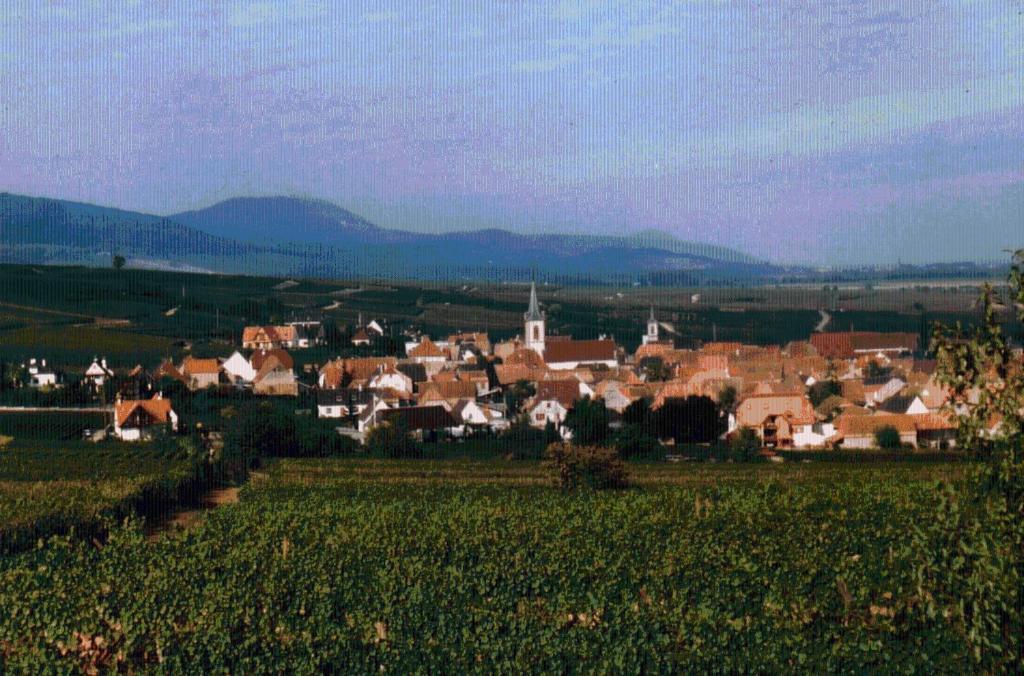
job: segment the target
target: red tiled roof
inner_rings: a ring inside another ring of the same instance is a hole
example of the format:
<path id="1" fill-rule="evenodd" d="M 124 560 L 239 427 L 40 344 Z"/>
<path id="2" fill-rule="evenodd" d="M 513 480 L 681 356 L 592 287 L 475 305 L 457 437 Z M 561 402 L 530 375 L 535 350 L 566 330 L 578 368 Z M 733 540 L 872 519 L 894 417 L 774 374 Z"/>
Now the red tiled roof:
<path id="1" fill-rule="evenodd" d="M 135 411 L 141 409 L 151 420 L 151 424 L 162 424 L 170 421 L 171 404 L 170 400 L 159 397 L 146 400 L 125 400 L 116 404 L 115 409 L 116 420 L 119 427 L 124 425 Z"/>
<path id="2" fill-rule="evenodd" d="M 294 367 L 294 360 L 288 352 L 278 348 L 269 350 L 261 350 L 254 352 L 250 358 L 250 364 L 257 372 L 262 368 L 263 364 L 268 358 L 273 357 L 284 367 L 290 369 Z"/>
<path id="3" fill-rule="evenodd" d="M 182 363 L 181 371 L 184 375 L 189 376 L 203 374 L 217 374 L 220 370 L 220 366 L 219 362 L 216 358 L 206 359 L 198 359 L 191 356 L 186 356 Z"/>
<path id="4" fill-rule="evenodd" d="M 836 420 L 837 434 L 843 436 L 865 436 L 872 435 L 878 430 L 887 426 L 892 426 L 902 434 L 916 432 L 917 428 L 915 420 L 918 416 L 902 414 L 852 415 L 845 413 Z"/>
<path id="5" fill-rule="evenodd" d="M 736 419 L 739 426 L 759 426 L 770 416 L 784 416 L 790 418 L 792 422 L 799 424 L 809 424 L 815 422 L 816 418 L 812 404 L 803 394 L 769 394 L 767 395 L 754 395 L 743 400 L 737 408 Z"/>
<path id="6" fill-rule="evenodd" d="M 605 361 L 616 360 L 616 346 L 613 340 L 558 340 L 545 342 L 544 359 L 546 363 L 585 362 Z"/>
<path id="7" fill-rule="evenodd" d="M 541 356 L 535 350 L 528 348 L 521 348 L 516 350 L 502 361 L 506 365 L 517 365 L 526 366 L 530 368 L 543 368 L 545 363 Z"/>
<path id="8" fill-rule="evenodd" d="M 424 337 L 419 344 L 409 351 L 408 357 L 444 357 L 445 353 L 432 341 L 428 337 Z"/>
<path id="9" fill-rule="evenodd" d="M 574 380 L 546 380 L 538 383 L 534 401 L 537 402 L 548 400 L 556 400 L 564 407 L 568 409 L 579 399 L 579 381 Z"/>

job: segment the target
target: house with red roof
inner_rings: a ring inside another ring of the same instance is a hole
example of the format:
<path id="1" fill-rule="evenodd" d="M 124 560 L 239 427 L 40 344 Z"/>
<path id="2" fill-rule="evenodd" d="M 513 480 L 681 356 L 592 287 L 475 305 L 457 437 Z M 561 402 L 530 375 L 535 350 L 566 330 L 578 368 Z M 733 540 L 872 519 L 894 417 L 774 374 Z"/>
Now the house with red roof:
<path id="1" fill-rule="evenodd" d="M 814 428 L 817 420 L 813 406 L 805 395 L 795 394 L 775 394 L 755 395 L 745 398 L 737 408 L 735 416 L 735 428 L 748 427 L 755 431 L 766 447 L 806 447 L 824 443 L 828 436 L 823 429 L 816 432 Z"/>
<path id="2" fill-rule="evenodd" d="M 543 428 L 550 422 L 560 429 L 568 414 L 580 397 L 580 382 L 574 378 L 566 380 L 547 380 L 538 382 L 535 396 L 531 398 L 526 408 L 531 426 Z"/>
<path id="3" fill-rule="evenodd" d="M 172 431 L 177 431 L 178 423 L 178 417 L 172 408 L 171 401 L 158 393 L 152 399 L 132 400 L 118 400 L 115 405 L 114 418 L 114 436 L 124 441 L 140 441 L 149 439 L 169 426 Z"/>

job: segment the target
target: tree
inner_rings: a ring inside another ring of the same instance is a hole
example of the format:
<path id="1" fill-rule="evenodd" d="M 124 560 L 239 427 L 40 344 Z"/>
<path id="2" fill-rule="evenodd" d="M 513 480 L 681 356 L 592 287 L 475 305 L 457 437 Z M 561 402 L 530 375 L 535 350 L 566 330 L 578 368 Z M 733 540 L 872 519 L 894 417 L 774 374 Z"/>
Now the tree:
<path id="1" fill-rule="evenodd" d="M 726 422 L 722 417 L 715 402 L 707 396 L 690 396 L 686 398 L 667 398 L 655 415 L 655 428 L 659 437 L 663 439 L 674 439 L 676 443 L 712 443 L 726 430 Z"/>
<path id="2" fill-rule="evenodd" d="M 613 438 L 613 445 L 621 457 L 625 458 L 652 455 L 660 450 L 661 445 L 657 438 L 653 435 L 648 427 L 635 424 L 626 424 L 616 432 Z"/>
<path id="3" fill-rule="evenodd" d="M 646 381 L 651 382 L 668 380 L 672 376 L 671 369 L 667 367 L 661 357 L 653 356 L 641 359 L 639 365 L 644 373 Z"/>
<path id="4" fill-rule="evenodd" d="M 1015 354 L 1004 332 L 1003 323 L 1024 323 L 1024 248 L 1013 253 L 1005 296 L 986 283 L 981 293 L 982 319 L 969 333 L 960 325 L 935 325 L 931 348 L 937 359 L 936 380 L 950 391 L 946 413 L 956 419 L 960 448 L 972 449 L 986 461 L 978 465 L 964 482 L 940 487 L 939 506 L 910 542 L 919 562 L 913 575 L 921 602 L 914 610 L 922 622 L 941 622 L 966 640 L 974 670 L 987 673 L 1020 672 L 1024 667 L 1024 452 L 1024 360 Z M 990 426 L 994 419 L 1000 422 L 994 430 Z"/>
<path id="5" fill-rule="evenodd" d="M 520 412 L 525 401 L 536 394 L 536 388 L 532 383 L 524 379 L 520 379 L 507 389 L 504 395 L 504 399 L 507 407 L 510 414 L 516 414 Z"/>
<path id="6" fill-rule="evenodd" d="M 600 444 L 607 440 L 609 433 L 609 415 L 603 399 L 592 400 L 589 396 L 585 396 L 576 403 L 566 416 L 565 426 L 573 432 L 573 443 L 581 445 L 589 445 Z"/>
<path id="7" fill-rule="evenodd" d="M 818 407 L 822 403 L 831 396 L 840 396 L 842 392 L 841 384 L 838 380 L 832 379 L 815 382 L 809 389 L 808 394 L 809 399 L 814 407 Z"/>
<path id="8" fill-rule="evenodd" d="M 718 405 L 721 411 L 726 413 L 730 413 L 733 411 L 737 401 L 737 391 L 735 387 L 731 385 L 727 385 L 719 392 L 718 399 Z"/>
<path id="9" fill-rule="evenodd" d="M 407 425 L 403 417 L 397 417 L 391 421 L 374 426 L 370 431 L 366 440 L 366 445 L 369 452 L 373 454 L 389 458 L 401 458 L 422 457 L 422 450 L 411 437 Z"/>
<path id="10" fill-rule="evenodd" d="M 117 270 L 121 270 L 125 266 L 126 262 L 125 257 L 119 254 L 115 254 L 112 258 L 112 263 L 113 267 Z"/>
<path id="11" fill-rule="evenodd" d="M 735 459 L 744 462 L 748 462 L 756 458 L 762 447 L 762 441 L 754 429 L 748 426 L 743 426 L 737 430 L 730 442 L 730 447 L 733 452 Z"/>
<path id="12" fill-rule="evenodd" d="M 879 448 L 887 450 L 892 450 L 901 448 L 902 444 L 899 431 L 894 427 L 890 425 L 886 425 L 875 430 L 875 438 L 876 444 Z"/>
<path id="13" fill-rule="evenodd" d="M 624 410 L 622 414 L 622 418 L 624 425 L 636 425 L 647 428 L 651 428 L 653 421 L 653 413 L 650 406 L 650 399 L 646 397 L 641 397 L 630 403 Z"/>

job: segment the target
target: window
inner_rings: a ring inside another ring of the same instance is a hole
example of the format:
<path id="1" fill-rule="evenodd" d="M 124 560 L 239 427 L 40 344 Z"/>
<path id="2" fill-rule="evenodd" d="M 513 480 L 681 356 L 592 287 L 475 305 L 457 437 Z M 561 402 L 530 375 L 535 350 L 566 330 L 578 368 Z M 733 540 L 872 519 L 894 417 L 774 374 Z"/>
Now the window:
<path id="1" fill-rule="evenodd" d="M 545 416 L 543 413 L 539 413 L 535 415 L 535 420 L 538 422 L 542 422 L 545 420 Z"/>
<path id="2" fill-rule="evenodd" d="M 540 340 L 539 327 L 535 325 L 533 328 L 533 339 L 534 341 L 538 341 Z"/>

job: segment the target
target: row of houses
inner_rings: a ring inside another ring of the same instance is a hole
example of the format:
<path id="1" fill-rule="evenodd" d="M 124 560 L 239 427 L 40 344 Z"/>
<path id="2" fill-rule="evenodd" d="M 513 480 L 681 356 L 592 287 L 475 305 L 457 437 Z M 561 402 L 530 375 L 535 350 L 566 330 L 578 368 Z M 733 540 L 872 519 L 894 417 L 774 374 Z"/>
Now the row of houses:
<path id="1" fill-rule="evenodd" d="M 532 286 L 520 336 L 494 343 L 482 332 L 457 333 L 434 339 L 425 335 L 409 335 L 404 356 L 337 358 L 316 365 L 315 382 L 299 383 L 289 349 L 315 345 L 323 329 L 313 322 L 244 329 L 241 350 L 224 359 L 185 357 L 180 363 L 164 362 L 150 376 L 155 381 L 170 376 L 194 391 L 217 385 L 250 388 L 257 395 L 296 396 L 302 386 L 315 389 L 317 415 L 362 436 L 375 426 L 400 420 L 417 435 L 461 435 L 480 430 L 499 431 L 509 426 L 521 407 L 527 423 L 540 429 L 552 425 L 564 434 L 566 418 L 581 399 L 601 400 L 614 416 L 641 399 L 657 410 L 672 400 L 702 395 L 719 401 L 728 420 L 726 438 L 748 427 L 770 448 L 863 448 L 875 446 L 878 430 L 893 427 L 904 444 L 916 447 L 947 447 L 955 444 L 956 420 L 947 411 L 949 392 L 935 380 L 935 362 L 920 359 L 916 334 L 864 332 L 818 333 L 782 346 L 760 346 L 731 342 L 709 342 L 697 349 L 680 349 L 660 336 L 663 326 L 652 307 L 640 346 L 630 355 L 609 336 L 586 341 L 547 333 L 547 319 Z M 117 403 L 130 430 L 139 421 L 163 425 L 176 423 L 165 411 L 167 401 L 140 387 L 140 396 Z M 361 325 L 352 340 L 382 337 L 385 328 L 378 322 Z M 105 361 L 97 360 L 85 371 L 97 384 L 111 376 Z"/>

